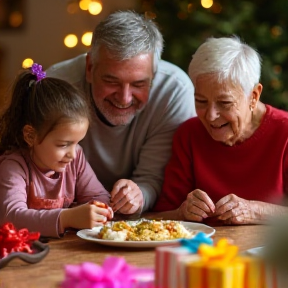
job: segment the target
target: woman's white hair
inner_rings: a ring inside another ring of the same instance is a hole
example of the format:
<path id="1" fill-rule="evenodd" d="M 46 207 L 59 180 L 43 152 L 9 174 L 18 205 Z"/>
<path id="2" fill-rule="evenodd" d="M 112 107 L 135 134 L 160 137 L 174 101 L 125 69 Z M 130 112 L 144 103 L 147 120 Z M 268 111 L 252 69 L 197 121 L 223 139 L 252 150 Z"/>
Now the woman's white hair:
<path id="1" fill-rule="evenodd" d="M 209 38 L 200 46 L 192 57 L 189 67 L 189 75 L 195 87 L 197 77 L 202 74 L 211 73 L 216 73 L 218 76 L 218 80 L 221 84 L 225 81 L 231 81 L 235 86 L 240 84 L 246 96 L 250 94 L 254 86 L 259 83 L 261 72 L 261 58 L 257 51 L 248 45 L 244 43 L 236 36 L 229 37 L 213 38 Z"/>

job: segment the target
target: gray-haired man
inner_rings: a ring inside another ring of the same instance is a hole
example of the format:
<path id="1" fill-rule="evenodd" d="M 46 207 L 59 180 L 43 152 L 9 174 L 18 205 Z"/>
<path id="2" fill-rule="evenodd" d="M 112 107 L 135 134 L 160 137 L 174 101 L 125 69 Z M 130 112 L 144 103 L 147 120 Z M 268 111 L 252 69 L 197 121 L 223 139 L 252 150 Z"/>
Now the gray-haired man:
<path id="1" fill-rule="evenodd" d="M 47 75 L 64 79 L 80 87 L 91 101 L 95 114 L 87 134 L 81 144 L 84 150 L 85 155 L 100 181 L 111 194 L 111 204 L 114 210 L 124 214 L 132 214 L 146 211 L 152 208 L 161 190 L 165 166 L 170 157 L 171 151 L 172 138 L 176 128 L 185 120 L 196 115 L 194 104 L 194 89 L 190 79 L 179 67 L 160 59 L 163 47 L 163 38 L 154 22 L 132 11 L 118 11 L 109 16 L 95 28 L 90 51 L 84 55 L 54 65 L 47 70 Z"/>

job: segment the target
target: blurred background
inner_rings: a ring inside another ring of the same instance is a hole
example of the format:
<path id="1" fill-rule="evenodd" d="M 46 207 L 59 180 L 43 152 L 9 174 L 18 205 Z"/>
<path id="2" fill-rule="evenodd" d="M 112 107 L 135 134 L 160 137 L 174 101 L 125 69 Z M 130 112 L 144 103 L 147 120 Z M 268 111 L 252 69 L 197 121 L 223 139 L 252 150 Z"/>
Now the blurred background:
<path id="1" fill-rule="evenodd" d="M 13 80 L 17 72 L 21 67 L 30 66 L 34 62 L 41 63 L 45 69 L 54 63 L 67 59 L 88 51 L 94 27 L 109 14 L 117 10 L 131 9 L 145 14 L 156 21 L 164 36 L 165 44 L 163 58 L 177 65 L 186 71 L 192 55 L 200 44 L 208 37 L 215 37 L 237 35 L 248 44 L 256 48 L 262 58 L 262 76 L 261 81 L 264 86 L 262 101 L 284 110 L 288 110 L 288 4 L 288 0 L 239 0 L 235 1 L 225 0 L 39 0 L 0 0 L 0 111 L 4 107 L 7 96 L 7 89 Z"/>

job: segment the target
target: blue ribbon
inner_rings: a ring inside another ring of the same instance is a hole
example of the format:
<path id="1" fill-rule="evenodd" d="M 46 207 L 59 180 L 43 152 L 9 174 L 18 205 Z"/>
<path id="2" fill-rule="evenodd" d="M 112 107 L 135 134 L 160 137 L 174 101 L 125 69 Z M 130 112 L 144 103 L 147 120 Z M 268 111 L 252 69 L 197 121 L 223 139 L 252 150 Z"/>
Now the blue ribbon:
<path id="1" fill-rule="evenodd" d="M 197 253 L 200 245 L 201 244 L 213 245 L 213 240 L 209 237 L 203 232 L 200 232 L 196 234 L 196 236 L 190 239 L 183 238 L 179 240 L 180 244 L 185 247 L 192 253 Z"/>

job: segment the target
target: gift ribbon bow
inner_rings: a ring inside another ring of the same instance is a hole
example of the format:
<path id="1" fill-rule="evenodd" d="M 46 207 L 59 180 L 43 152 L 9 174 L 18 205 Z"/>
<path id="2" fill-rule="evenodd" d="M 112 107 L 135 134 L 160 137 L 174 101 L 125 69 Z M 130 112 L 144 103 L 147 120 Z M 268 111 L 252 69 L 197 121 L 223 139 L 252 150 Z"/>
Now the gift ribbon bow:
<path id="1" fill-rule="evenodd" d="M 40 232 L 29 232 L 28 229 L 24 228 L 19 230 L 19 231 L 16 230 L 12 223 L 7 223 L 0 227 L 0 258 L 6 257 L 9 254 L 13 252 L 22 252 L 33 253 L 32 249 L 31 248 L 31 243 L 36 240 L 38 240 L 40 236 Z"/>
<path id="2" fill-rule="evenodd" d="M 63 288 L 74 288 L 78 287 L 93 288 L 141 288 L 154 288 L 154 269 L 144 268 L 139 268 L 128 265 L 123 257 L 114 257 L 110 256 L 105 259 L 102 266 L 89 262 L 85 262 L 79 265 L 65 265 L 65 279 L 60 286 Z"/>
<path id="3" fill-rule="evenodd" d="M 228 263 L 235 258 L 238 253 L 238 247 L 229 243 L 227 239 L 223 238 L 219 240 L 215 246 L 210 246 L 206 244 L 202 244 L 199 246 L 198 253 L 201 257 L 202 255 L 202 260 L 208 262 L 216 262 L 223 263 L 223 265 L 227 264 Z"/>
<path id="4" fill-rule="evenodd" d="M 209 237 L 203 232 L 200 232 L 196 234 L 196 236 L 190 239 L 186 239 L 184 238 L 179 240 L 182 246 L 188 248 L 191 253 L 197 253 L 200 245 L 202 244 L 206 244 L 208 246 L 213 244 L 213 240 Z"/>

